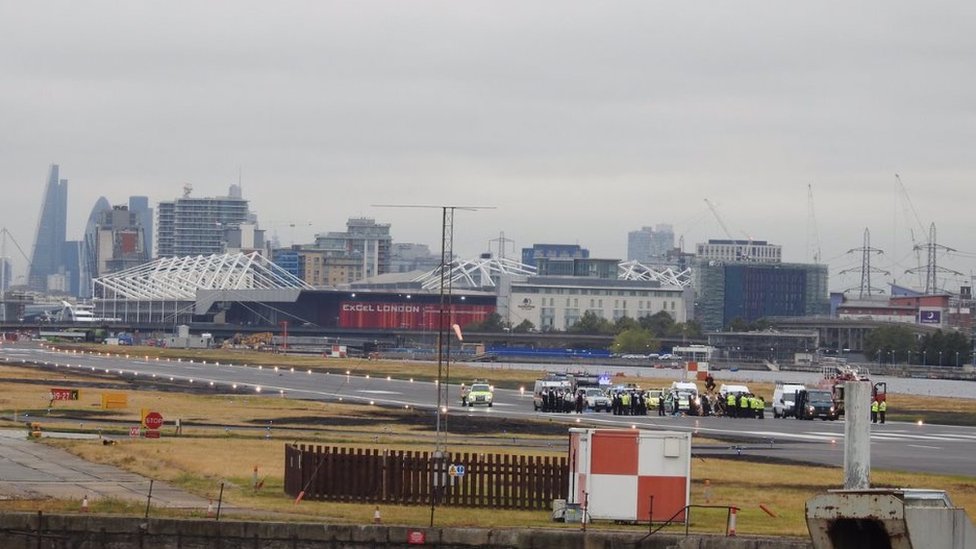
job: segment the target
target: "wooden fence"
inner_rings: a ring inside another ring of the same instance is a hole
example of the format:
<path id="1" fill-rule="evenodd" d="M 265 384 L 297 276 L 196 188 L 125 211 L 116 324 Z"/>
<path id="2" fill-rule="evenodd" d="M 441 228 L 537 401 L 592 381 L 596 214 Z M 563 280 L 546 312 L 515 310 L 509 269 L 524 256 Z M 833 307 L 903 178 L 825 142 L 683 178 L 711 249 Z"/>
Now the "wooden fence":
<path id="1" fill-rule="evenodd" d="M 430 452 L 418 452 L 319 446 L 285 445 L 285 492 L 296 498 L 301 494 L 304 499 L 349 502 L 409 504 L 431 504 L 431 493 L 436 494 L 438 505 L 508 509 L 539 510 L 550 509 L 552 500 L 566 498 L 568 467 L 566 458 L 497 454 L 459 453 L 446 458 L 433 458 Z"/>

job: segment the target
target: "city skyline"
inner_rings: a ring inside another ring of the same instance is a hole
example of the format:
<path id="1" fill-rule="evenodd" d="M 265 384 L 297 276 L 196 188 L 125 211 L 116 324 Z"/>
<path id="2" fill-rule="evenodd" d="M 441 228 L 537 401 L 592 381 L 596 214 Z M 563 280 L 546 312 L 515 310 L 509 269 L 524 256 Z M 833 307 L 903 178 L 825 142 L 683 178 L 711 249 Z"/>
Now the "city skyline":
<path id="1" fill-rule="evenodd" d="M 257 218 L 258 226 L 269 233 L 269 239 L 277 235 L 282 248 L 287 248 L 292 244 L 315 247 L 317 241 L 333 230 L 331 227 L 320 230 L 314 230 L 316 225 L 314 222 L 287 224 L 278 229 L 264 229 L 265 225 Z M 712 241 L 722 242 L 731 237 L 735 240 L 742 242 L 754 242 L 758 245 L 765 245 L 767 241 L 753 238 L 745 234 L 737 238 L 735 234 L 725 233 L 729 229 L 718 212 L 712 207 L 706 211 L 710 214 L 700 216 L 711 219 L 715 223 L 717 232 L 714 236 L 709 236 L 698 242 L 685 242 L 684 252 L 689 253 L 694 253 L 696 244 L 700 248 L 702 244 Z M 924 289 L 924 267 L 926 259 L 924 249 L 919 249 L 917 253 L 923 269 L 920 273 L 905 273 L 901 278 L 894 281 L 890 278 L 882 277 L 882 284 L 894 283 L 903 286 Z M 100 196 L 96 201 L 95 210 L 102 209 L 110 209 L 107 204 L 120 205 L 125 205 L 127 200 L 130 204 L 134 198 L 157 208 L 163 203 L 182 199 L 177 197 L 168 201 L 164 200 L 154 203 L 144 196 L 133 196 L 127 197 L 126 201 L 106 201 L 106 197 Z M 218 193 L 206 197 L 193 193 L 191 198 L 198 200 L 222 199 L 235 194 L 240 198 L 243 192 L 237 184 L 230 184 L 231 192 Z M 856 284 L 853 286 L 847 285 L 856 282 L 855 278 L 861 275 L 855 272 L 849 279 L 854 281 L 850 283 L 846 280 L 840 285 L 844 287 L 837 287 L 838 282 L 830 281 L 830 288 L 831 292 L 850 290 L 856 291 Z M 462 257 L 473 257 L 489 248 L 494 252 L 498 252 L 498 244 L 497 239 L 488 239 L 485 250 L 465 255 L 455 247 L 455 251 Z M 14 271 L 13 280 L 9 283 L 18 284 L 26 282 L 26 276 L 17 274 L 18 257 L 14 256 L 10 258 Z M 606 259 L 616 258 L 624 261 L 628 259 L 628 246 L 625 242 L 624 253 L 619 255 L 606 255 L 594 254 L 593 258 Z M 950 279 L 956 280 L 958 285 L 966 285 L 971 278 L 963 274 L 959 276 L 941 275 L 943 281 Z M 299 232 L 311 230 L 310 235 L 307 240 L 290 242 L 285 240 L 285 237 L 294 238 L 296 234 L 296 228 Z M 854 263 L 862 259 L 858 249 L 852 249 L 843 255 L 848 257 L 848 263 Z M 525 246 L 544 244 L 571 245 L 564 241 L 549 241 L 545 242 L 533 242 Z M 62 188 L 59 195 L 67 195 L 67 179 L 57 181 Z M 629 236 L 636 231 L 650 229 L 645 226 L 625 232 L 623 238 L 629 242 Z M 831 275 L 836 275 L 840 268 L 831 266 L 829 262 L 821 262 L 829 267 Z M 70 215 L 72 203 L 69 194 L 66 198 L 66 208 Z M 67 244 L 73 241 L 73 233 L 68 229 L 65 243 Z M 516 250 L 510 252 L 514 257 L 524 245 L 514 242 Z M 959 288 L 947 283 L 945 287 L 946 291 L 956 292 Z M 50 173 L 57 174 L 59 170 L 58 164 L 51 164 Z M 419 243 L 433 248 L 437 247 L 436 243 Z M 660 227 L 671 227 L 670 223 L 656 223 Z M 182 198 L 186 198 L 188 189 L 184 186 Z M 813 261 L 798 260 L 793 262 L 800 263 L 813 263 Z M 919 237 L 919 246 L 924 246 L 925 242 Z M 91 214 L 88 215 L 87 226 L 91 224 Z M 779 246 L 778 242 L 769 242 L 770 245 Z M 784 252 L 784 257 L 790 257 L 788 250 Z M 874 269 L 878 264 L 878 259 L 874 259 Z M 86 226 L 84 233 L 91 228 Z M 393 240 L 398 243 L 406 243 L 402 241 Z M 356 216 L 351 216 L 345 219 L 352 219 Z M 49 174 L 48 187 L 51 183 Z M 244 203 L 249 202 L 244 196 Z M 149 208 L 150 215 L 154 208 Z M 158 228 L 158 221 L 153 225 Z M 676 237 L 675 246 L 679 245 Z M 589 248 L 584 243 L 582 248 Z M 945 264 L 941 261 L 940 268 Z M 11 256 L 9 249 L 7 257 Z M 382 217 L 378 220 L 382 223 Z M 883 258 L 881 264 L 885 264 Z M 511 239 L 506 241 L 512 243 Z M 256 216 L 256 211 L 252 215 Z M 966 256 L 964 252 L 961 256 Z"/>
<path id="2" fill-rule="evenodd" d="M 394 242 L 417 242 L 439 250 L 440 215 L 424 210 L 374 208 L 374 204 L 494 205 L 494 210 L 458 213 L 455 251 L 472 258 L 502 232 L 520 248 L 537 243 L 579 243 L 596 257 L 625 259 L 628 231 L 668 223 L 690 252 L 696 243 L 728 237 L 703 201 L 711 200 L 734 238 L 756 238 L 783 246 L 783 261 L 810 261 L 807 185 L 812 187 L 823 260 L 829 265 L 831 290 L 856 285 L 837 273 L 860 263 L 856 249 L 866 226 L 885 255 L 874 262 L 901 283 L 916 285 L 914 244 L 924 244 L 930 222 L 936 222 L 940 243 L 961 251 L 938 259 L 963 274 L 949 288 L 970 278 L 976 258 L 968 239 L 976 160 L 969 155 L 975 82 L 968 59 L 976 44 L 971 5 L 949 1 L 923 11 L 907 2 L 794 6 L 758 1 L 723 7 L 622 2 L 612 6 L 543 2 L 511 10 L 504 4 L 386 3 L 375 5 L 296 3 L 284 8 L 254 3 L 123 9 L 99 1 L 82 7 L 58 2 L 43 6 L 0 6 L 0 47 L 19 54 L 0 57 L 6 80 L 0 119 L 8 130 L 0 141 L 0 221 L 24 247 L 32 245 L 45 166 L 57 162 L 71 183 L 68 239 L 80 238 L 90 204 L 103 194 L 115 205 L 132 194 L 147 195 L 151 206 L 178 197 L 185 182 L 195 185 L 194 196 L 216 196 L 238 180 L 267 234 L 277 233 L 282 244 L 308 242 L 360 215 L 391 224 Z M 24 273 L 24 260 L 8 245 L 18 276 Z M 911 198 L 909 205 L 894 174 L 899 173 Z M 32 29 L 48 29 L 41 41 Z"/>

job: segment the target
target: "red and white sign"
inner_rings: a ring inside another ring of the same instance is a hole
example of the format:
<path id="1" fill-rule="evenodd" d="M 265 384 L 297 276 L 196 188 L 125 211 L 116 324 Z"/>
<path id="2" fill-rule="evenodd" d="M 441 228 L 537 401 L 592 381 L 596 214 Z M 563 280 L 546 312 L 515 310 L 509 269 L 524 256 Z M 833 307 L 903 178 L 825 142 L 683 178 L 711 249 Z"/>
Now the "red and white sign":
<path id="1" fill-rule="evenodd" d="M 79 400 L 79 391 L 76 389 L 52 388 L 50 389 L 51 399 L 54 400 Z"/>
<path id="2" fill-rule="evenodd" d="M 426 543 L 426 536 L 424 531 L 420 530 L 410 530 L 408 533 L 407 543 L 410 545 L 422 545 Z"/>
<path id="3" fill-rule="evenodd" d="M 145 434 L 145 438 L 150 439 L 159 439 L 160 437 L 160 431 L 156 430 L 150 430 L 152 431 L 147 431 Z"/>
<path id="4" fill-rule="evenodd" d="M 141 432 L 141 428 L 138 426 L 130 426 L 129 429 L 129 434 L 130 438 L 140 438 Z"/>
<path id="5" fill-rule="evenodd" d="M 373 328 L 388 329 L 437 330 L 441 317 L 439 304 L 423 304 L 384 302 L 342 301 L 340 305 L 340 328 Z M 445 319 L 445 328 L 451 329 L 451 322 L 456 323 L 462 328 L 470 323 L 483 321 L 496 310 L 494 305 L 470 305 L 455 303 L 451 306 L 450 321 Z"/>
<path id="6" fill-rule="evenodd" d="M 160 428 L 163 424 L 164 420 L 162 415 L 157 412 L 148 412 L 144 418 L 143 423 L 148 429 L 152 430 L 156 430 Z"/>

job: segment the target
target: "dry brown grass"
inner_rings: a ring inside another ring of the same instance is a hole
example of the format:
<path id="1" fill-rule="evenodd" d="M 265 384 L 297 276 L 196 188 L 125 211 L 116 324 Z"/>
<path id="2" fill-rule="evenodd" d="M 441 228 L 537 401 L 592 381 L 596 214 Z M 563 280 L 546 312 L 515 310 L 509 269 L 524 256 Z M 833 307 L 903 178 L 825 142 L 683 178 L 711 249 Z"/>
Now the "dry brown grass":
<path id="1" fill-rule="evenodd" d="M 98 407 L 102 390 L 82 387 L 81 401 L 55 404 L 54 415 L 67 414 L 67 419 L 51 418 L 45 428 L 80 428 L 72 414 L 84 415 L 84 429 L 117 429 L 121 434 L 138 421 L 140 407 L 160 410 L 167 419 L 184 419 L 184 437 L 173 437 L 171 424 L 161 440 L 122 440 L 117 446 L 105 446 L 97 441 L 48 441 L 88 459 L 108 463 L 174 484 L 203 496 L 215 496 L 221 482 L 225 482 L 225 498 L 230 504 L 277 518 L 364 523 L 372 518 L 373 505 L 304 502 L 297 506 L 283 492 L 284 442 L 409 449 L 429 449 L 432 433 L 410 416 L 416 412 L 337 403 L 306 402 L 267 396 L 225 396 L 129 391 L 129 409 L 102 412 Z M 841 484 L 840 468 L 782 465 L 718 459 L 693 460 L 693 503 L 705 503 L 705 478 L 710 483 L 708 503 L 740 506 L 739 531 L 745 534 L 806 535 L 802 506 L 808 498 Z M 67 381 L 84 385 L 84 376 L 19 368 L 0 368 L 0 409 L 8 412 L 14 407 L 43 410 L 47 405 L 49 387 Z M 547 513 L 458 509 L 437 509 L 437 525 L 496 527 L 553 527 Z M 874 471 L 874 485 L 946 488 L 956 504 L 976 511 L 976 486 L 972 477 L 906 474 Z M 552 442 L 552 449 L 514 449 L 506 445 L 510 435 L 455 436 L 449 442 L 453 451 L 542 453 L 559 452 L 565 445 L 565 436 L 518 434 L 519 442 Z M 401 378 L 431 370 L 431 365 L 354 361 L 333 362 L 318 358 L 286 357 L 281 366 L 328 368 L 333 371 L 348 369 L 373 375 L 394 372 Z M 424 524 L 429 520 L 429 507 L 382 506 L 385 523 Z M 694 531 L 722 531 L 725 512 L 695 511 L 692 517 Z M 945 399 L 932 404 L 966 410 L 976 407 L 972 401 L 954 402 Z M 259 493 L 250 489 L 255 465 L 266 484 Z M 0 503 L 2 509 L 37 510 L 30 503 Z M 507 379 L 535 378 L 536 373 L 511 371 Z M 75 508 L 77 503 L 47 502 L 48 509 Z M 780 515 L 773 520 L 758 509 L 761 502 Z M 263 365 L 282 356 L 254 353 Z M 273 422 L 272 438 L 265 441 L 263 425 Z M 772 384 L 750 384 L 761 393 L 772 390 Z M 104 512 L 126 512 L 127 504 L 119 503 Z M 300 418 L 323 418 L 321 423 L 301 425 Z M 341 418 L 347 421 L 329 424 L 329 418 Z M 696 444 L 715 442 L 696 438 Z M 205 360 L 221 360 L 208 353 Z M 479 371 L 470 377 L 486 375 Z"/>

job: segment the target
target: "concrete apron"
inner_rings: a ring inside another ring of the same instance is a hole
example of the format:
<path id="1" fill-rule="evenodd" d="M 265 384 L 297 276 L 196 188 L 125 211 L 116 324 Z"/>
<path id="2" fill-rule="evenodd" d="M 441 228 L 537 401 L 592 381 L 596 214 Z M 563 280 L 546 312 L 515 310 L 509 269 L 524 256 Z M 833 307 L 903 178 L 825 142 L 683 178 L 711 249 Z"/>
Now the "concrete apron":
<path id="1" fill-rule="evenodd" d="M 145 502 L 149 492 L 150 479 L 110 466 L 88 462 L 63 450 L 28 440 L 26 430 L 0 430 L 0 499 L 39 499 L 48 498 L 81 500 L 87 495 L 90 505 L 101 499 L 111 499 Z M 152 506 L 185 509 L 206 509 L 210 500 L 181 491 L 163 482 L 155 481 L 152 488 Z"/>

